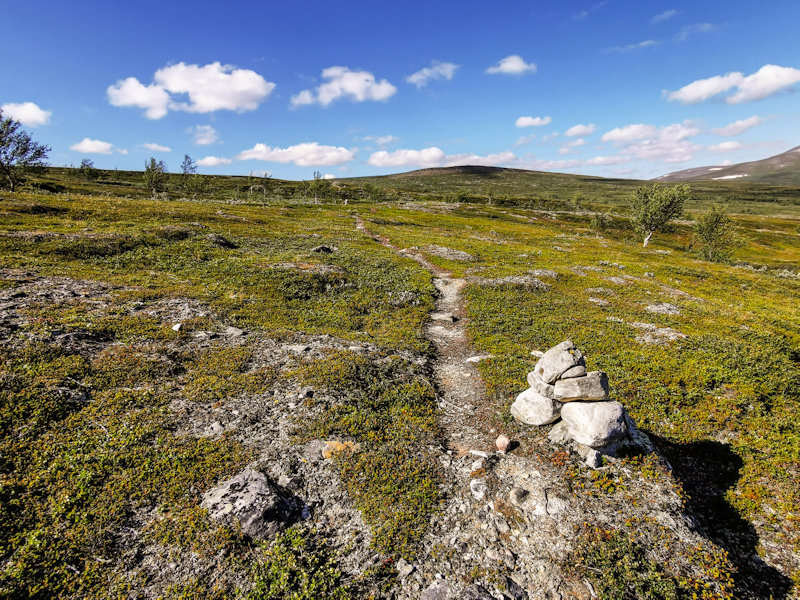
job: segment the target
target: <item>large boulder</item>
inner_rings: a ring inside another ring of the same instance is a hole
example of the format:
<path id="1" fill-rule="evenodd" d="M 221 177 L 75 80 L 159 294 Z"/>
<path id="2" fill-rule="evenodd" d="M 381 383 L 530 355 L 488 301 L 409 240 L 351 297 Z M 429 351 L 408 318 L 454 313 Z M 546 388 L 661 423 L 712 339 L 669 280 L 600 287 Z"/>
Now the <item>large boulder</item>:
<path id="1" fill-rule="evenodd" d="M 583 354 L 575 347 L 572 341 L 567 340 L 559 344 L 548 350 L 535 366 L 534 371 L 545 383 L 552 384 L 564 373 L 573 367 L 584 364 Z"/>
<path id="2" fill-rule="evenodd" d="M 561 416 L 568 429 L 570 437 L 578 443 L 595 448 L 604 446 L 624 437 L 628 430 L 624 408 L 619 402 L 572 402 L 562 405 Z"/>
<path id="3" fill-rule="evenodd" d="M 609 385 L 607 374 L 602 371 L 593 371 L 584 376 L 558 380 L 554 386 L 554 397 L 562 402 L 569 402 L 577 400 L 600 401 L 608 399 Z"/>
<path id="4" fill-rule="evenodd" d="M 294 507 L 291 501 L 283 497 L 263 474 L 248 468 L 230 479 L 223 482 L 203 495 L 201 507 L 207 509 L 211 518 L 229 523 L 234 520 L 239 522 L 244 533 L 253 539 L 269 539 L 285 526 L 291 517 Z"/>
<path id="5" fill-rule="evenodd" d="M 539 426 L 548 424 L 557 420 L 560 415 L 562 405 L 559 401 L 543 396 L 531 388 L 518 395 L 511 407 L 511 413 L 514 418 L 526 424 Z"/>

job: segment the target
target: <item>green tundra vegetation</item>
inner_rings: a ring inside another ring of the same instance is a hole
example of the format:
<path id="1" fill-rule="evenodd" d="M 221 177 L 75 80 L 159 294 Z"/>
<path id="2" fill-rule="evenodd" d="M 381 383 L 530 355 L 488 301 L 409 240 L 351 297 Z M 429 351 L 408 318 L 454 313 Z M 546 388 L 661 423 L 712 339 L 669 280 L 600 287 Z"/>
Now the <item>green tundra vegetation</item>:
<path id="1" fill-rule="evenodd" d="M 325 186 L 255 177 L 172 176 L 156 199 L 139 173 L 52 168 L 12 192 L 0 192 L 0 291 L 13 300 L 14 290 L 42 276 L 103 283 L 109 300 L 97 306 L 71 299 L 34 301 L 21 310 L 22 321 L 0 349 L 0 596 L 26 598 L 127 596 L 141 585 L 118 552 L 122 532 L 133 518 L 152 518 L 143 535 L 173 552 L 220 557 L 220 568 L 249 578 L 252 598 L 350 597 L 385 584 L 386 572 L 375 568 L 348 588 L 332 554 L 315 532 L 290 529 L 271 546 L 251 543 L 237 529 L 215 523 L 198 506 L 201 493 L 254 460 L 259 450 L 229 436 L 197 437 L 181 431 L 172 405 L 266 392 L 286 383 L 336 389 L 343 400 L 292 431 L 297 443 L 316 437 L 354 440 L 371 449 L 335 459 L 345 488 L 374 532 L 373 545 L 391 559 L 409 555 L 437 510 L 439 473 L 426 448 L 440 437 L 432 378 L 407 356 L 435 357 L 423 330 L 437 295 L 428 271 L 356 230 L 354 216 L 401 248 L 439 245 L 469 253 L 475 259 L 461 262 L 429 255 L 431 262 L 469 280 L 465 293 L 474 352 L 494 355 L 479 365 L 490 396 L 477 426 L 507 430 L 524 446 L 541 446 L 542 433 L 515 425 L 507 410 L 536 360 L 530 353 L 570 338 L 587 354 L 592 367 L 608 372 L 613 392 L 671 462 L 676 483 L 712 542 L 728 552 L 698 563 L 714 577 L 746 578 L 754 555 L 779 565 L 787 580 L 769 589 L 777 597 L 800 588 L 800 481 L 800 188 L 725 182 L 696 183 L 682 219 L 654 235 L 646 249 L 630 223 L 626 200 L 642 182 L 538 173 L 433 171 L 380 178 L 346 179 Z M 378 348 L 358 361 L 336 352 L 283 371 L 257 364 L 251 347 L 188 350 L 192 332 L 233 326 L 278 340 L 325 334 Z M 640 597 L 659 597 L 658 589 L 683 589 L 660 571 L 624 533 L 588 530 L 576 551 L 590 568 L 584 573 L 607 598 L 623 597 L 609 564 L 661 582 Z M 715 202 L 724 203 L 742 241 L 726 262 L 705 261 L 694 224 Z M 171 299 L 188 299 L 209 307 L 211 316 L 189 318 L 177 332 L 156 315 L 138 309 Z M 236 597 L 233 583 L 198 579 L 166 589 L 164 597 Z M 118 342 L 92 357 L 48 341 L 71 332 L 84 332 Z M 548 289 L 533 289 L 503 277 L 538 276 Z M 618 493 L 611 481 L 596 481 L 596 491 Z M 575 465 L 561 457 L 565 478 L 575 473 Z M 323 243 L 338 248 L 330 254 L 311 251 Z M 646 475 L 647 463 L 630 461 Z M 289 262 L 304 268 L 272 268 Z"/>

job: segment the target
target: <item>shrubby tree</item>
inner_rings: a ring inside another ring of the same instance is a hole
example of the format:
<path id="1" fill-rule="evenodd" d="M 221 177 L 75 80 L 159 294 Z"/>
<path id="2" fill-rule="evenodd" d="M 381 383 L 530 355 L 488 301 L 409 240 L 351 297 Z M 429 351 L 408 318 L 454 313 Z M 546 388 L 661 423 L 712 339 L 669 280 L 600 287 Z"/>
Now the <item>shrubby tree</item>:
<path id="1" fill-rule="evenodd" d="M 316 171 L 314 174 L 314 179 L 309 185 L 309 190 L 314 196 L 315 203 L 319 202 L 318 198 L 320 197 L 325 198 L 329 196 L 330 192 L 331 184 L 330 180 L 324 179 L 320 171 Z"/>
<path id="2" fill-rule="evenodd" d="M 643 246 L 646 247 L 654 233 L 663 229 L 669 221 L 679 217 L 682 213 L 685 202 L 690 198 L 691 190 L 687 184 L 681 184 L 667 188 L 663 188 L 657 183 L 650 187 L 646 186 L 639 187 L 633 195 L 627 199 L 631 210 L 631 222 L 635 230 L 643 236 Z"/>
<path id="3" fill-rule="evenodd" d="M 701 244 L 700 252 L 704 259 L 715 262 L 727 262 L 735 250 L 746 245 L 746 241 L 738 232 L 738 228 L 733 220 L 726 214 L 727 206 L 722 204 L 714 203 L 709 210 L 698 218 L 693 227 L 695 240 Z"/>
<path id="4" fill-rule="evenodd" d="M 152 157 L 145 164 L 145 170 L 143 178 L 145 183 L 146 188 L 151 190 L 153 197 L 166 188 L 168 179 L 168 171 L 166 163 L 162 160 L 158 161 Z"/>
<path id="5" fill-rule="evenodd" d="M 86 181 L 93 181 L 99 178 L 100 174 L 99 170 L 95 168 L 93 161 L 87 158 L 83 158 L 80 166 L 78 170 L 81 177 Z"/>
<path id="6" fill-rule="evenodd" d="M 42 173 L 48 165 L 46 161 L 47 155 L 51 148 L 33 141 L 30 134 L 20 129 L 22 123 L 11 118 L 4 118 L 0 109 L 0 172 L 9 184 L 11 191 L 15 191 L 16 185 L 22 182 L 26 173 Z"/>
<path id="7" fill-rule="evenodd" d="M 181 173 L 185 176 L 197 174 L 197 166 L 193 159 L 187 154 L 185 154 L 184 159 L 181 165 Z"/>

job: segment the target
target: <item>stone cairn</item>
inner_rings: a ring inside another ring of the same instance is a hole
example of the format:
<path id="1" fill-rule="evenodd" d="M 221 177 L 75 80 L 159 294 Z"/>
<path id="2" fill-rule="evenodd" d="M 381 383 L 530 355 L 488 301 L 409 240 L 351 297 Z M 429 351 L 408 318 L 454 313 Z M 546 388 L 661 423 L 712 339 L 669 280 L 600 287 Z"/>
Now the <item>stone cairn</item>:
<path id="1" fill-rule="evenodd" d="M 587 372 L 584 356 L 571 341 L 564 341 L 543 354 L 527 378 L 530 388 L 518 395 L 511 407 L 512 416 L 523 423 L 538 426 L 548 425 L 561 419 L 550 432 L 549 439 L 555 443 L 566 444 L 573 441 L 575 449 L 590 467 L 596 468 L 602 465 L 602 455 L 615 456 L 615 452 L 622 443 L 631 442 L 637 445 L 651 446 L 648 439 L 638 431 L 622 405 L 609 399 L 609 386 L 607 374 L 602 371 Z"/>

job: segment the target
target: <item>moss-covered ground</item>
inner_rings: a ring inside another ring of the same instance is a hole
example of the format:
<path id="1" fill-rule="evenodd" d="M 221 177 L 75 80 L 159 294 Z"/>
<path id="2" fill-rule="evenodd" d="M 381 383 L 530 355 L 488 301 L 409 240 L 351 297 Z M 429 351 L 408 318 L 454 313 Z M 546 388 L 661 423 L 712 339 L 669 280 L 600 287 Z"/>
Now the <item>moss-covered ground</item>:
<path id="1" fill-rule="evenodd" d="M 439 188 L 392 192 L 392 202 L 375 203 L 354 191 L 348 202 L 313 204 L 288 184 L 271 184 L 286 192 L 257 199 L 238 184 L 233 197 L 178 201 L 120 197 L 109 183 L 100 193 L 66 177 L 62 194 L 23 191 L 0 199 L 0 271 L 0 292 L 11 294 L 31 277 L 60 277 L 108 284 L 103 307 L 80 300 L 37 300 L 21 311 L 22 325 L 8 334 L 0 352 L 0 593 L 12 597 L 116 597 L 136 588 L 118 558 L 121 530 L 144 513 L 160 515 L 146 535 L 176 551 L 224 555 L 225 567 L 250 573 L 260 594 L 295 571 L 275 572 L 275 558 L 293 552 L 298 564 L 319 564 L 330 576 L 313 580 L 336 596 L 348 594 L 328 557 L 304 558 L 306 538 L 291 535 L 267 553 L 234 529 L 211 522 L 197 506 L 200 493 L 252 460 L 256 449 L 228 438 L 199 438 L 177 433 L 172 400 L 220 400 L 236 394 L 259 394 L 283 377 L 338 392 L 341 401 L 295 431 L 298 440 L 332 435 L 373 446 L 374 452 L 341 455 L 338 462 L 343 483 L 375 532 L 376 546 L 391 555 L 406 555 L 436 509 L 437 471 L 419 449 L 438 435 L 434 398 L 426 373 L 400 355 L 432 356 L 433 349 L 422 331 L 436 293 L 427 271 L 354 230 L 354 212 L 366 219 L 370 230 L 403 247 L 438 245 L 470 253 L 475 259 L 464 263 L 430 255 L 430 261 L 472 281 L 465 291 L 472 342 L 476 352 L 495 355 L 479 366 L 496 405 L 486 419 L 512 428 L 507 409 L 535 361 L 530 353 L 571 338 L 587 355 L 591 366 L 608 372 L 614 393 L 670 460 L 703 529 L 730 554 L 741 585 L 752 572 L 748 561 L 759 554 L 775 567 L 774 578 L 759 589 L 778 598 L 800 582 L 800 480 L 800 310 L 800 238 L 796 217 L 740 214 L 736 218 L 750 243 L 735 255 L 740 266 L 705 263 L 692 251 L 689 223 L 655 237 L 646 250 L 618 215 L 602 237 L 591 229 L 589 214 L 537 211 L 529 200 L 512 206 L 396 202 L 399 197 L 441 196 Z M 287 374 L 253 366 L 247 345 L 209 351 L 188 349 L 191 331 L 231 325 L 283 340 L 299 332 L 374 344 L 380 352 L 363 363 L 335 354 Z M 187 320 L 181 330 L 144 309 L 183 298 L 208 306 L 210 315 Z M 659 571 L 616 533 L 586 532 L 614 544 L 607 554 L 596 554 L 597 566 L 622 551 L 656 581 Z M 164 593 L 176 597 L 223 597 L 237 592 L 222 582 L 186 581 Z M 53 341 L 70 331 L 104 341 L 102 351 L 90 354 Z M 550 289 L 480 281 L 528 274 L 551 269 L 558 277 L 538 276 Z M 575 188 L 543 199 L 538 208 L 575 208 Z M 678 313 L 651 312 L 666 302 Z M 533 433 L 517 428 L 520 441 Z M 325 244 L 336 252 L 314 251 Z M 791 202 L 788 192 L 775 202 Z"/>

